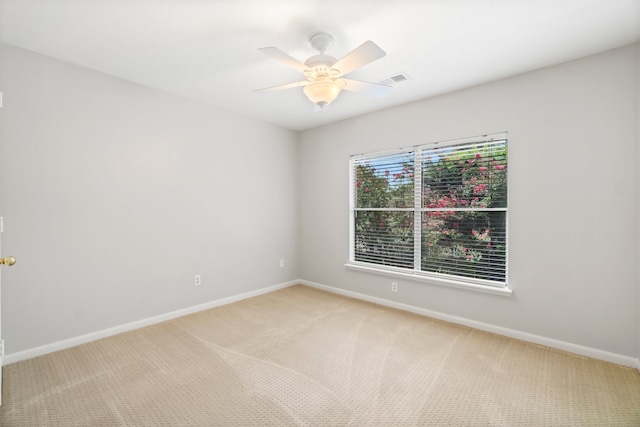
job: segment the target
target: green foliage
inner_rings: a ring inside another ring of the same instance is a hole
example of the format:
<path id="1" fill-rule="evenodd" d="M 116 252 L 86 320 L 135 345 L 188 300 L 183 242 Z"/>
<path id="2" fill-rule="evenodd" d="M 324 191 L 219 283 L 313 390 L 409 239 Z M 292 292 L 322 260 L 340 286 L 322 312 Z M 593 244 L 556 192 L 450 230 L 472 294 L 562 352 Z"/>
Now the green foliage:
<path id="1" fill-rule="evenodd" d="M 413 212 L 396 211 L 366 210 L 357 212 L 355 223 L 356 231 L 356 260 L 399 267 L 413 268 Z M 363 208 L 412 208 L 414 184 L 413 179 L 413 163 L 406 162 L 399 165 L 399 170 L 391 171 L 387 169 L 379 170 L 369 164 L 360 164 L 356 166 L 356 206 Z"/>
<path id="2" fill-rule="evenodd" d="M 369 164 L 358 164 L 356 167 L 356 193 L 357 197 L 356 201 L 357 207 L 376 208 L 413 208 L 414 186 L 413 178 L 414 174 L 414 167 L 413 162 L 402 162 L 397 168 L 380 170 Z"/>

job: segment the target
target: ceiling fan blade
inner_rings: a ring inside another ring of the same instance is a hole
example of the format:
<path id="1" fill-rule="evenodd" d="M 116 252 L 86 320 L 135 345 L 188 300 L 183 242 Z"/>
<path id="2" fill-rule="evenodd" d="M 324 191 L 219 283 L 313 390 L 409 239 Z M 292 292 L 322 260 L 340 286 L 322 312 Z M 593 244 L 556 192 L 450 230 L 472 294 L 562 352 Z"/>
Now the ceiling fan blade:
<path id="1" fill-rule="evenodd" d="M 392 86 L 377 83 L 373 83 L 349 79 L 341 79 L 345 83 L 342 89 L 349 91 L 361 93 L 378 98 L 384 98 L 391 92 Z"/>
<path id="2" fill-rule="evenodd" d="M 258 50 L 271 57 L 282 62 L 291 67 L 302 72 L 309 70 L 307 66 L 302 63 L 281 50 L 275 47 L 266 47 L 260 48 Z"/>
<path id="3" fill-rule="evenodd" d="M 301 81 L 292 83 L 269 87 L 255 90 L 253 90 L 253 92 L 260 93 L 265 93 L 282 90 L 298 87 L 305 86 L 310 83 L 309 81 L 305 80 L 306 81 Z"/>
<path id="4" fill-rule="evenodd" d="M 354 70 L 385 56 L 386 54 L 381 48 L 371 41 L 367 41 L 352 51 L 337 62 L 331 67 L 338 70 L 341 76 L 349 73 Z"/>

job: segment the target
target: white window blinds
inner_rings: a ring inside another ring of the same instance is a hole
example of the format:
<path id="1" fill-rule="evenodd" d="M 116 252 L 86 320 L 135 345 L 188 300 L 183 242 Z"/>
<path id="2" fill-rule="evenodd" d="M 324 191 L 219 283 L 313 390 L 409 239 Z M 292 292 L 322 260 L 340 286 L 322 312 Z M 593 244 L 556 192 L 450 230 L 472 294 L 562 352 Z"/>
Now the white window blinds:
<path id="1" fill-rule="evenodd" d="M 497 286 L 506 286 L 507 255 L 507 140 L 504 134 L 451 143 L 444 143 L 415 147 L 397 152 L 354 156 L 351 160 L 352 189 L 351 220 L 351 262 L 441 277 Z"/>

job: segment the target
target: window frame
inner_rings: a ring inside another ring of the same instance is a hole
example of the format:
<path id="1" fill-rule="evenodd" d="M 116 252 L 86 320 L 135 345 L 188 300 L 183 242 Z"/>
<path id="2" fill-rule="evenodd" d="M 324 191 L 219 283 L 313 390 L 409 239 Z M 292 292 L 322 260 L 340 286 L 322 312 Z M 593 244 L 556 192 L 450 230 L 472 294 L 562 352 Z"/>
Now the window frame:
<path id="1" fill-rule="evenodd" d="M 505 228 L 504 233 L 504 281 L 498 281 L 427 271 L 422 270 L 421 260 L 422 242 L 422 214 L 430 209 L 423 206 L 422 177 L 423 159 L 421 154 L 425 151 L 471 144 L 478 144 L 504 141 L 508 148 L 508 132 L 497 133 L 461 139 L 431 143 L 383 151 L 364 153 L 350 156 L 349 163 L 349 259 L 345 266 L 349 269 L 440 285 L 472 290 L 499 295 L 510 296 L 512 292 L 508 285 L 508 249 L 509 211 L 508 207 L 509 179 L 509 151 L 507 147 L 507 194 L 504 208 L 461 209 L 453 208 L 439 210 L 443 211 L 456 210 L 471 212 L 486 211 L 504 211 Z M 412 268 L 396 267 L 369 262 L 356 261 L 356 212 L 361 211 L 372 211 L 377 208 L 358 208 L 356 197 L 356 165 L 364 160 L 373 159 L 413 152 L 414 165 L 413 186 L 414 204 L 412 208 L 391 208 L 378 210 L 401 211 L 411 211 L 413 215 L 413 234 L 414 256 Z"/>

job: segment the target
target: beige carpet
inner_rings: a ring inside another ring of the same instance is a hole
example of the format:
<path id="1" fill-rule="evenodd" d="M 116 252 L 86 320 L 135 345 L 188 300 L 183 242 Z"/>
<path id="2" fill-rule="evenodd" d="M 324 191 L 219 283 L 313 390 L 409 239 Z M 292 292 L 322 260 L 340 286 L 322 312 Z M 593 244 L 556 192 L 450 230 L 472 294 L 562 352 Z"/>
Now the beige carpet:
<path id="1" fill-rule="evenodd" d="M 0 411 L 1 426 L 346 426 L 640 426 L 640 374 L 635 370 L 327 293 L 301 285 L 271 293 L 4 367 L 3 405 Z"/>

